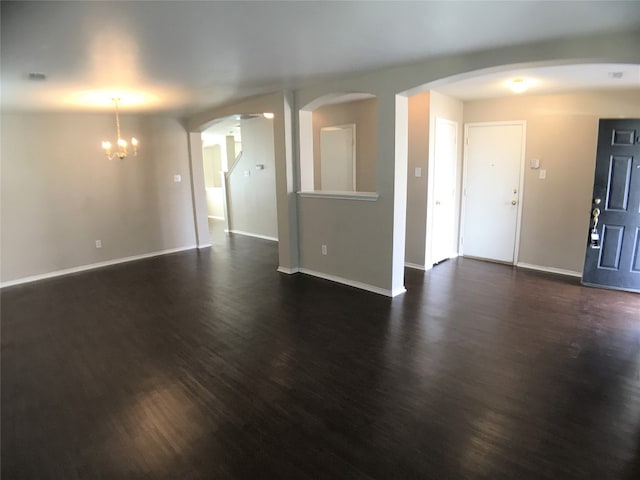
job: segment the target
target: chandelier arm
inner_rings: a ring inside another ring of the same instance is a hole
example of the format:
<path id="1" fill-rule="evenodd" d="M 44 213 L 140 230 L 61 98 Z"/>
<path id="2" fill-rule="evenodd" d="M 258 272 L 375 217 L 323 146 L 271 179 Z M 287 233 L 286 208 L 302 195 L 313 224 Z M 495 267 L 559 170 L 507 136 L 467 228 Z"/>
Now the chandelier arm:
<path id="1" fill-rule="evenodd" d="M 121 139 L 120 126 L 119 114 L 118 101 L 120 99 L 114 98 L 115 107 L 116 115 L 117 138 L 116 141 L 118 141 Z"/>

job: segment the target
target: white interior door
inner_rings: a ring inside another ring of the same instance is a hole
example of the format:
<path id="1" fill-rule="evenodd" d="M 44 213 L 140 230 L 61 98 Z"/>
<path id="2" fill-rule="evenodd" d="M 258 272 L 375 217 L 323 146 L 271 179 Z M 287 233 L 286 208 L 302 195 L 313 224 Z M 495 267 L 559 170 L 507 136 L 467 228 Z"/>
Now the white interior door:
<path id="1" fill-rule="evenodd" d="M 455 186 L 457 155 L 457 123 L 440 118 L 436 118 L 435 127 L 435 136 L 433 174 L 433 198 L 431 229 L 431 250 L 430 261 L 434 264 L 451 257 L 454 250 L 455 192 Z"/>
<path id="2" fill-rule="evenodd" d="M 343 125 L 345 126 L 328 127 L 322 128 L 320 132 L 321 181 L 322 190 L 329 191 L 355 191 L 355 125 Z"/>
<path id="3" fill-rule="evenodd" d="M 516 260 L 516 243 L 519 224 L 521 189 L 522 182 L 521 177 L 525 135 L 525 122 L 470 124 L 466 127 L 464 205 L 460 248 L 464 255 L 512 263 Z"/>

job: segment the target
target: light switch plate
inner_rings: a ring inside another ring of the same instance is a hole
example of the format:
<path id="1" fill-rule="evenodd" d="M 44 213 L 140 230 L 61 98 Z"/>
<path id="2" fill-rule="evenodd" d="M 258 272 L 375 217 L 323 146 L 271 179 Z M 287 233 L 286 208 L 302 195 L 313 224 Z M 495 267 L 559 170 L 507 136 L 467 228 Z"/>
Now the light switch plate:
<path id="1" fill-rule="evenodd" d="M 420 167 L 416 167 L 414 173 L 415 177 L 421 177 L 422 175 L 422 168 Z"/>
<path id="2" fill-rule="evenodd" d="M 539 171 L 539 179 L 546 179 L 546 169 L 542 169 L 540 170 Z"/>
<path id="3" fill-rule="evenodd" d="M 173 176 L 173 179 L 175 183 L 177 183 L 181 182 L 181 175 L 177 174 Z"/>

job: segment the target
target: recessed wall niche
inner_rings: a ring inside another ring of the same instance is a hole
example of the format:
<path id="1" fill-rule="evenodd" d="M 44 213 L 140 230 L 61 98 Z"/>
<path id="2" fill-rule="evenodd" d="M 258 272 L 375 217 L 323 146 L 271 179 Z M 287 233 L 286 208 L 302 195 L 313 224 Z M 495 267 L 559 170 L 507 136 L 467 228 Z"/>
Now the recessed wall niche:
<path id="1" fill-rule="evenodd" d="M 377 124 L 377 101 L 374 95 L 363 93 L 327 95 L 315 100 L 299 111 L 300 121 L 300 158 L 301 192 L 376 192 Z"/>

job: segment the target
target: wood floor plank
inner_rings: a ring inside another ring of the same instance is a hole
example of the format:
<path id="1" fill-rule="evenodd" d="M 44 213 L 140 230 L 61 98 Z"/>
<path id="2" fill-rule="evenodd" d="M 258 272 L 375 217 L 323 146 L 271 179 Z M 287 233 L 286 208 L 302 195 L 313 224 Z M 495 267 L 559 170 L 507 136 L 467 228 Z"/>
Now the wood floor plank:
<path id="1" fill-rule="evenodd" d="M 1 442 L 2 479 L 245 479 L 249 478 L 336 479 L 640 479 L 640 295 L 581 287 L 572 279 L 462 258 L 442 263 L 429 272 L 406 270 L 407 293 L 392 299 L 307 276 L 276 273 L 277 243 L 215 232 L 212 249 L 184 252 L 4 289 L 1 294 L 2 347 Z"/>

